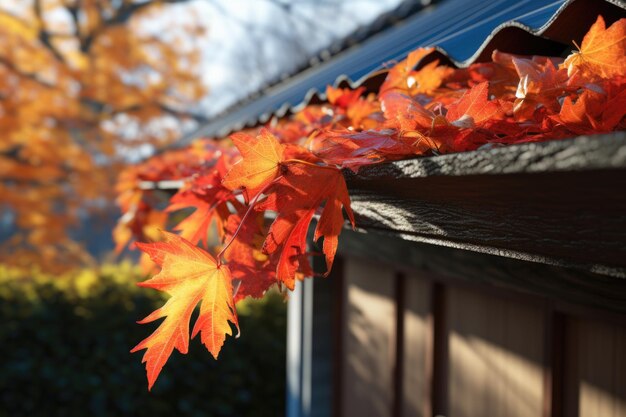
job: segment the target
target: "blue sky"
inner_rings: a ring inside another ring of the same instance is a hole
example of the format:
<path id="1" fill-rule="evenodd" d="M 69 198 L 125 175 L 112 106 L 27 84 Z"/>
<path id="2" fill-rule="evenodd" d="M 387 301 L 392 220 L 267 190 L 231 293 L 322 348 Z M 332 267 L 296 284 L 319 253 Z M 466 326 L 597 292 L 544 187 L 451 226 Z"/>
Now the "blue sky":
<path id="1" fill-rule="evenodd" d="M 397 6 L 401 0 L 282 0 L 198 0 L 195 6 L 208 20 L 209 31 L 205 48 L 203 79 L 210 88 L 210 94 L 203 102 L 203 111 L 214 114 L 246 95 L 257 90 L 265 83 L 284 73 L 290 73 L 307 58 L 336 40 L 344 37 L 362 25 L 366 25 L 382 13 Z"/>

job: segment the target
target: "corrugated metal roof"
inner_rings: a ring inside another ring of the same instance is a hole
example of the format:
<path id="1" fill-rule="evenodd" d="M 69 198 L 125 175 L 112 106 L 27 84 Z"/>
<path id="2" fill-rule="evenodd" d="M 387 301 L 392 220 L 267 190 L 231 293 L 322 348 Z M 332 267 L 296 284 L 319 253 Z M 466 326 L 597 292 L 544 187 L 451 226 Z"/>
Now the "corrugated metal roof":
<path id="1" fill-rule="evenodd" d="M 433 57 L 448 61 L 457 66 L 466 66 L 473 62 L 489 60 L 492 50 L 498 49 L 513 53 L 530 54 L 540 51 L 547 55 L 558 55 L 571 48 L 571 40 L 580 40 L 600 12 L 609 22 L 615 20 L 623 14 L 624 2 L 619 0 L 518 0 L 445 0 L 427 7 L 396 24 L 339 53 L 329 60 L 319 65 L 309 68 L 278 84 L 260 92 L 258 97 L 245 103 L 240 103 L 180 140 L 177 145 L 184 145 L 196 137 L 222 137 L 236 130 L 264 123 L 274 115 L 281 117 L 302 105 L 324 98 L 322 93 L 327 85 L 347 84 L 354 86 L 363 83 L 374 91 L 383 79 L 380 75 L 375 79 L 367 76 L 387 67 L 391 63 L 404 59 L 409 52 L 421 46 L 437 46 L 438 50 Z"/>

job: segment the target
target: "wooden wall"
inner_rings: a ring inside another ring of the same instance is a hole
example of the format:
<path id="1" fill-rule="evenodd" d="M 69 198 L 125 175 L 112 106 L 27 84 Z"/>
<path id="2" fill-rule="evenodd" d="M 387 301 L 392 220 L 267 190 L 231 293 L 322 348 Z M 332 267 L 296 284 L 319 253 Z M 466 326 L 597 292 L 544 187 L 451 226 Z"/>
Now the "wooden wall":
<path id="1" fill-rule="evenodd" d="M 342 337 L 344 356 L 342 363 L 343 381 L 342 415 L 351 416 L 359 416 L 374 415 L 382 417 L 390 416 L 393 398 L 393 368 L 395 361 L 395 334 L 396 328 L 394 294 L 394 276 L 392 271 L 385 267 L 362 260 L 347 262 L 344 267 L 345 279 L 345 318 Z"/>
<path id="2" fill-rule="evenodd" d="M 461 417 L 479 416 L 508 417 L 528 417 L 541 416 L 542 408 L 543 376 L 542 370 L 544 325 L 542 310 L 518 302 L 487 295 L 474 291 L 452 287 L 448 289 L 446 307 L 449 360 L 448 383 L 448 407 L 450 415 Z"/>
<path id="3" fill-rule="evenodd" d="M 568 378 L 567 393 L 567 406 L 566 415 L 578 415 L 582 417 L 602 416 L 607 417 L 619 417 L 626 416 L 626 333 L 623 327 L 608 323 L 600 323 L 596 321 L 587 319 L 580 319 L 570 321 L 566 350 Z"/>
<path id="4" fill-rule="evenodd" d="M 333 277 L 340 281 L 338 322 L 334 380 L 335 416 L 410 417 L 444 416 L 457 417 L 626 417 L 626 320 L 619 316 L 609 316 L 561 305 L 548 299 L 495 288 L 452 281 L 425 272 L 402 270 L 368 259 L 347 257 L 342 260 L 342 277 Z"/>

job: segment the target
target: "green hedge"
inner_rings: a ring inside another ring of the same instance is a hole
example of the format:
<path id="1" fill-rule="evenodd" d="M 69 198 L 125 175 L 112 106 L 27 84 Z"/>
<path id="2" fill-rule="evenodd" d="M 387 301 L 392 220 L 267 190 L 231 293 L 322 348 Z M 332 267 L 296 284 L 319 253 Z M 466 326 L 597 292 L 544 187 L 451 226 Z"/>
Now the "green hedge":
<path id="1" fill-rule="evenodd" d="M 69 278 L 18 277 L 0 266 L 0 416 L 217 416 L 279 416 L 284 414 L 285 372 L 285 303 L 279 294 L 271 294 L 261 301 L 245 301 L 238 305 L 242 334 L 239 339 L 228 339 L 218 361 L 213 360 L 207 350 L 194 338 L 188 355 L 173 354 L 152 391 L 148 392 L 140 353 L 130 354 L 129 350 L 153 330 L 154 326 L 134 324 L 164 301 L 157 292 L 135 287 L 135 283 L 142 278 L 129 266 L 103 268 L 99 273 L 86 271 Z"/>

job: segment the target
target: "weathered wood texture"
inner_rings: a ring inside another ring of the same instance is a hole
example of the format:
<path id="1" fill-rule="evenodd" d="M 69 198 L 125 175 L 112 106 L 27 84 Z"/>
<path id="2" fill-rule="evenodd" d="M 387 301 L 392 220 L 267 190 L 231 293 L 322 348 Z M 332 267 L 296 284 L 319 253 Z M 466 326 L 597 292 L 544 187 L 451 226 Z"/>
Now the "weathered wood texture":
<path id="1" fill-rule="evenodd" d="M 346 172 L 353 208 L 357 214 L 357 225 L 367 230 L 380 230 L 409 240 L 475 251 L 523 260 L 577 268 L 615 276 L 626 277 L 626 132 L 542 143 L 534 143 L 463 153 L 401 161 L 365 168 L 357 175 Z"/>

